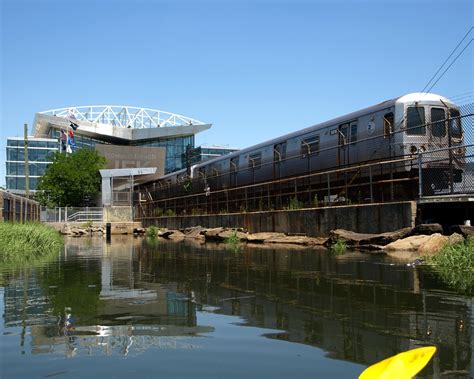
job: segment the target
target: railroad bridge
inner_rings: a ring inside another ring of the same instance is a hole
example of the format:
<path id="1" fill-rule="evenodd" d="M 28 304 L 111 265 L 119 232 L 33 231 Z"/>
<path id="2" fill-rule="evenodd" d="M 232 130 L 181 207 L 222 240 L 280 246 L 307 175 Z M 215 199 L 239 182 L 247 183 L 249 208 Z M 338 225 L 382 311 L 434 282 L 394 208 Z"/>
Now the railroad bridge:
<path id="1" fill-rule="evenodd" d="M 474 103 L 460 107 L 459 125 L 462 125 L 462 139 L 455 142 L 450 134 L 451 120 L 445 120 L 444 143 L 429 133 L 418 145 L 412 144 L 409 154 L 342 165 L 339 160 L 337 165 L 323 170 L 311 170 L 310 153 L 284 158 L 302 161 L 307 159 L 308 169 L 305 173 L 296 175 L 274 176 L 281 162 L 281 152 L 275 151 L 273 161 L 258 163 L 262 166 L 271 164 L 274 175 L 269 180 L 259 181 L 253 169 L 253 182 L 239 186 L 232 182 L 232 166 L 228 171 L 215 169 L 204 174 L 205 184 L 201 190 L 189 191 L 202 183 L 202 178 L 182 178 L 173 183 L 159 181 L 138 187 L 136 191 L 135 217 L 147 225 L 154 224 L 161 227 L 182 228 L 199 225 L 207 227 L 244 227 L 251 232 L 274 231 L 311 235 L 326 235 L 331 229 L 342 228 L 364 233 L 378 233 L 413 225 L 417 222 L 439 222 L 446 225 L 474 222 Z M 419 130 L 440 130 L 440 123 L 431 122 L 418 126 Z M 333 149 L 338 156 L 348 148 L 344 141 Z M 388 135 L 381 143 L 389 144 L 392 136 Z M 230 180 L 219 183 L 218 179 L 227 176 Z M 400 175 L 401 167 L 410 174 Z"/>

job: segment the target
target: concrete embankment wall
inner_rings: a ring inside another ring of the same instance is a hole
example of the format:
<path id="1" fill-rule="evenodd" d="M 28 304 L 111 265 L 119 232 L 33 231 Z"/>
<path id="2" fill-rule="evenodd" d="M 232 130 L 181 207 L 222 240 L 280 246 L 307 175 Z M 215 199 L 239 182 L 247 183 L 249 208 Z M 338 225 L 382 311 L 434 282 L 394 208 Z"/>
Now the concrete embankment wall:
<path id="1" fill-rule="evenodd" d="M 379 233 L 396 230 L 405 227 L 414 226 L 416 214 L 416 201 L 392 203 L 357 205 L 309 209 L 223 214 L 191 216 L 160 217 L 142 220 L 144 226 L 155 225 L 162 228 L 179 229 L 196 226 L 211 228 L 215 227 L 246 228 L 250 233 L 265 232 L 277 232 L 302 234 L 315 237 L 328 235 L 329 231 L 340 228 L 361 233 Z"/>

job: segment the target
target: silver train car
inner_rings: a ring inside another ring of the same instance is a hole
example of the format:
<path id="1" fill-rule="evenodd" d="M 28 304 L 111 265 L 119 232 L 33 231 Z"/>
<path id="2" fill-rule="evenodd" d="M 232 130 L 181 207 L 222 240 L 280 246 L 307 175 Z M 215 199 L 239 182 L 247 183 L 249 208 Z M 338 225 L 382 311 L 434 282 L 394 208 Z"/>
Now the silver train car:
<path id="1" fill-rule="evenodd" d="M 297 131 L 179 171 L 161 177 L 153 186 L 157 200 L 170 195 L 169 191 L 159 191 L 172 188 L 172 196 L 202 193 L 272 181 L 327 170 L 349 167 L 356 164 L 394 160 L 402 157 L 415 156 L 420 152 L 437 151 L 436 158 L 423 163 L 423 170 L 438 178 L 430 184 L 432 188 L 443 188 L 447 186 L 447 158 L 449 154 L 445 149 L 463 145 L 463 135 L 459 107 L 448 99 L 442 96 L 430 93 L 412 93 L 309 127 Z M 414 178 L 418 176 L 418 164 L 408 160 L 380 170 L 373 175 L 401 178 Z M 453 149 L 455 161 L 455 169 L 451 171 L 455 182 L 461 181 L 464 149 Z M 415 195 L 417 188 L 405 188 L 407 192 L 406 197 Z M 359 172 L 359 177 L 368 176 L 368 171 Z"/>

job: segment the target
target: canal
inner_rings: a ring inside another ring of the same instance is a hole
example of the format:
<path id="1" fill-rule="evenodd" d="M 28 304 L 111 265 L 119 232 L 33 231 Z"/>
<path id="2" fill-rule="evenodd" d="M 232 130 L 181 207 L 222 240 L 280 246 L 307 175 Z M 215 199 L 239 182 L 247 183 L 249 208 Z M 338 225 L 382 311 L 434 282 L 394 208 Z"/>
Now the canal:
<path id="1" fill-rule="evenodd" d="M 473 299 L 451 291 L 432 273 L 423 268 L 409 266 L 403 260 L 353 252 L 337 255 L 324 249 L 300 249 L 265 246 L 233 250 L 224 245 L 201 245 L 189 242 L 177 243 L 114 235 L 111 244 L 100 238 L 69 239 L 57 258 L 28 269 L 5 268 L 0 272 L 1 342 L 1 378 L 148 378 L 356 378 L 369 365 L 399 352 L 423 345 L 436 345 L 439 351 L 420 376 L 424 378 L 472 378 L 473 352 Z"/>

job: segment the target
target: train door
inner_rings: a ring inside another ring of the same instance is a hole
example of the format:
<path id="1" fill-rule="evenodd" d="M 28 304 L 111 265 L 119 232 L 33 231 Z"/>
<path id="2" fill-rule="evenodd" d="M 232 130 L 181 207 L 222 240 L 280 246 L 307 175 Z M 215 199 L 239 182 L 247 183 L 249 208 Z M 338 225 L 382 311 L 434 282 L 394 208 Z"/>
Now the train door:
<path id="1" fill-rule="evenodd" d="M 281 178 L 282 174 L 282 167 L 285 163 L 284 162 L 286 158 L 286 142 L 285 142 L 274 145 L 273 152 L 273 179 L 277 179 Z"/>
<path id="2" fill-rule="evenodd" d="M 349 130 L 350 125 L 349 123 L 345 123 L 338 126 L 338 141 L 337 162 L 338 166 L 343 166 L 349 163 L 348 155 L 349 149 Z"/>
<path id="3" fill-rule="evenodd" d="M 356 145 L 358 138 L 358 122 L 359 121 L 355 120 L 350 122 L 339 125 L 338 130 L 338 165 L 341 166 L 348 165 L 355 162 L 358 162 L 358 148 L 357 150 Z"/>
<path id="4" fill-rule="evenodd" d="M 239 156 L 238 156 L 230 159 L 230 166 L 229 170 L 230 174 L 230 187 L 235 187 L 239 184 L 237 184 L 237 180 L 239 164 Z"/>

